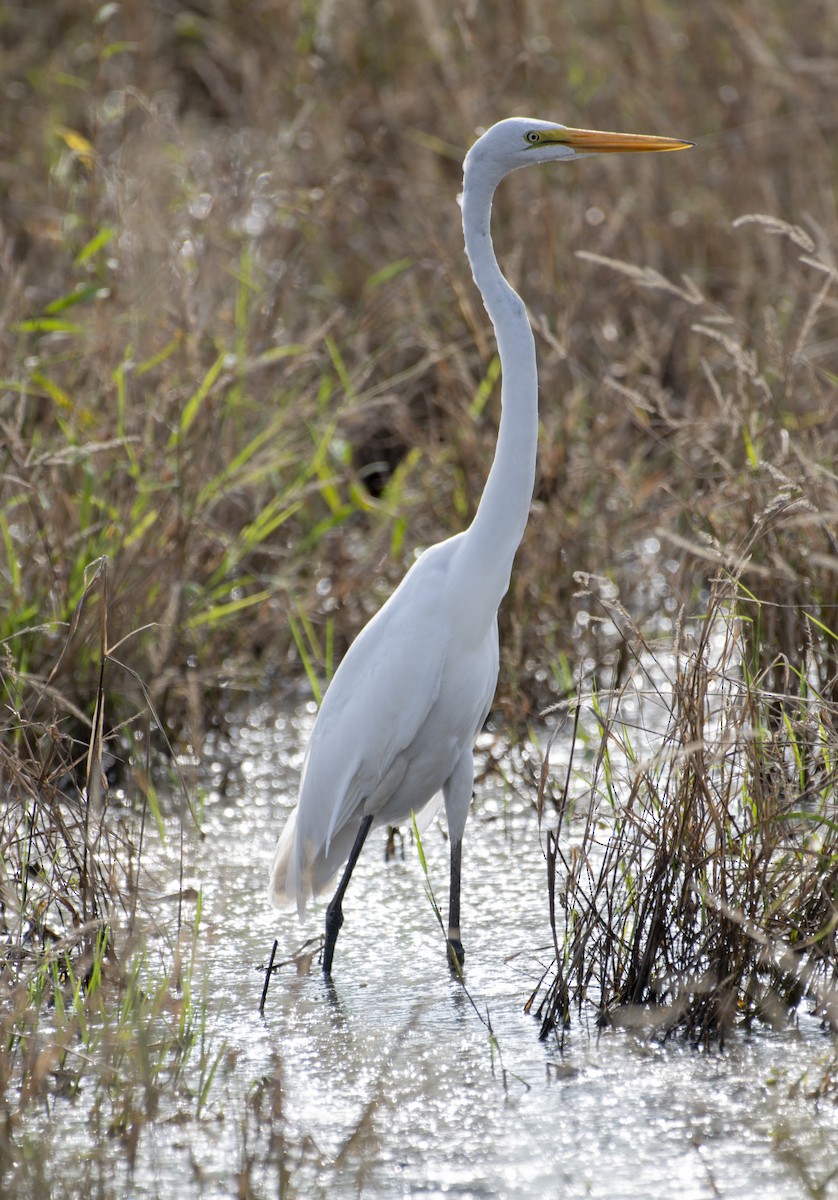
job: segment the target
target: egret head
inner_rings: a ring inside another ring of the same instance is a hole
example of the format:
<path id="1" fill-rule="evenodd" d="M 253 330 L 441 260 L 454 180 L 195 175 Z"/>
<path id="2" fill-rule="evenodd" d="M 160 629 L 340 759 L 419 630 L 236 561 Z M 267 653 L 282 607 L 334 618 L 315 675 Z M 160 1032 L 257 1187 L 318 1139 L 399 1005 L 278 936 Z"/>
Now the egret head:
<path id="1" fill-rule="evenodd" d="M 476 141 L 466 156 L 466 168 L 473 164 L 498 180 L 510 171 L 534 163 L 565 161 L 596 153 L 614 153 L 668 151 L 689 148 L 693 143 L 673 138 L 648 135 L 615 133 L 576 129 L 538 119 L 508 118 L 492 126 Z"/>

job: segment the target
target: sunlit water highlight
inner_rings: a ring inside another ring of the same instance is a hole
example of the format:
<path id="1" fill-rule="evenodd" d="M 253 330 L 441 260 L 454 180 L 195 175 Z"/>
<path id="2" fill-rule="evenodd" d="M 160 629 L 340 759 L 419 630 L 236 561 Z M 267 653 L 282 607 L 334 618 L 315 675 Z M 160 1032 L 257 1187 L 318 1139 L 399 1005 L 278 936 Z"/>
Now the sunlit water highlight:
<path id="1" fill-rule="evenodd" d="M 723 1054 L 696 1052 L 677 1042 L 662 1046 L 624 1032 L 599 1035 L 577 1018 L 563 1046 L 538 1042 L 538 1023 L 522 1009 L 551 958 L 543 855 L 529 799 L 495 782 L 480 785 L 465 840 L 463 920 L 467 987 L 478 1011 L 447 971 L 442 935 L 428 900 L 416 849 L 406 837 L 403 859 L 384 864 L 384 833 L 373 834 L 352 880 L 335 960 L 333 991 L 325 985 L 316 962 L 307 976 L 285 966 L 271 982 L 263 1019 L 258 1010 L 266 962 L 275 936 L 283 956 L 322 928 L 322 904 L 299 926 L 295 914 L 277 915 L 268 909 L 264 888 L 275 841 L 293 798 L 310 712 L 274 717 L 260 710 L 235 733 L 235 769 L 220 749 L 210 777 L 227 782 L 206 798 L 202 837 L 188 847 L 189 876 L 203 891 L 201 937 L 210 1040 L 226 1051 L 200 1122 L 171 1115 L 142 1130 L 135 1173 L 110 1182 L 101 1194 L 140 1197 L 317 1196 L 507 1198 L 780 1198 L 838 1195 L 838 1180 L 825 1182 L 838 1165 L 838 1109 L 807 1098 L 835 1044 L 804 1011 L 788 1030 L 731 1037 Z M 270 1111 L 244 1131 L 245 1097 L 279 1070 L 282 1114 L 272 1117 L 285 1142 L 283 1177 L 266 1160 L 252 1165 L 248 1192 L 239 1192 L 241 1167 L 255 1140 L 268 1138 Z M 447 897 L 447 843 L 436 821 L 423 836 L 430 874 L 440 904 Z M 161 888 L 175 880 L 175 839 L 171 840 L 169 865 L 159 863 Z M 82 1127 L 71 1136 L 78 1147 L 90 1134 Z"/>
<path id="2" fill-rule="evenodd" d="M 288 967 L 271 984 L 263 1021 L 257 1012 L 265 962 L 275 935 L 286 952 L 321 929 L 322 905 L 300 928 L 294 915 L 277 917 L 265 907 L 264 886 L 273 844 L 293 792 L 308 716 L 267 720 L 262 713 L 240 732 L 243 789 L 236 803 L 210 801 L 198 871 L 204 892 L 208 979 L 217 1029 L 239 1054 L 236 1072 L 243 1084 L 265 1072 L 273 1052 L 282 1066 L 283 1112 L 300 1144 L 311 1138 L 317 1149 L 300 1157 L 292 1174 L 293 1192 L 303 1195 L 510 1197 L 803 1196 L 838 1166 L 838 1113 L 804 1097 L 833 1044 L 805 1014 L 784 1033 L 759 1033 L 731 1040 L 724 1053 L 699 1053 L 676 1043 L 661 1047 L 622 1033 L 598 1037 L 576 1023 L 563 1049 L 537 1041 L 538 1025 L 522 1011 L 525 1000 L 551 959 L 544 864 L 534 813 L 519 797 L 494 785 L 482 788 L 467 832 L 463 918 L 467 985 L 481 1016 L 447 972 L 441 933 L 427 898 L 416 850 L 406 841 L 404 861 L 383 863 L 383 834 L 373 836 L 352 880 L 335 961 L 333 993 L 316 970 L 300 978 Z M 226 1194 L 232 1147 L 221 1138 L 191 1150 L 202 1166 L 203 1194 Z M 434 823 L 423 840 L 438 901 L 446 898 L 447 848 L 440 826 Z"/>

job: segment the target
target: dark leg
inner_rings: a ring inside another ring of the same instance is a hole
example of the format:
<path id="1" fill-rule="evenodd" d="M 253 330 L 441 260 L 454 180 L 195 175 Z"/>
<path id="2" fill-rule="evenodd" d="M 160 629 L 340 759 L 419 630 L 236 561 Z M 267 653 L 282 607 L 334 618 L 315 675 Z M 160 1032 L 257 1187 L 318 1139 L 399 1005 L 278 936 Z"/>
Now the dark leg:
<path id="1" fill-rule="evenodd" d="M 451 844 L 451 857 L 448 934 L 447 941 L 449 964 L 454 973 L 460 975 L 464 958 L 464 952 L 460 936 L 460 893 L 462 840 Z"/>
<path id="2" fill-rule="evenodd" d="M 343 922 L 342 903 L 351 875 L 373 822 L 373 815 L 368 815 L 363 819 L 348 859 L 339 885 L 327 909 L 325 925 L 325 937 L 322 966 L 325 975 L 330 976 L 336 940 Z"/>

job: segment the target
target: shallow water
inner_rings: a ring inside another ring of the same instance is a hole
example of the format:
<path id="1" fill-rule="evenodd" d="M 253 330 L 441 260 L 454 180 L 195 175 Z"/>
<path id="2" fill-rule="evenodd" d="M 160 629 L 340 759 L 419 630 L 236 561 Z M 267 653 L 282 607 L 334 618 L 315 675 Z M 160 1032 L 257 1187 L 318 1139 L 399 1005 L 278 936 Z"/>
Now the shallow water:
<path id="1" fill-rule="evenodd" d="M 597 1037 L 576 1021 L 561 1053 L 555 1042 L 539 1043 L 537 1024 L 522 1006 L 550 960 L 544 865 L 534 813 L 519 797 L 495 784 L 482 786 L 467 832 L 462 923 L 467 987 L 476 1009 L 447 971 L 442 935 L 427 898 L 416 849 L 406 843 L 404 860 L 384 864 L 384 833 L 373 834 L 351 883 L 335 959 L 333 991 L 316 969 L 301 978 L 288 966 L 272 980 L 263 1020 L 257 1013 L 265 963 L 274 935 L 285 952 L 321 930 L 322 905 L 299 926 L 295 915 L 276 917 L 262 900 L 268 864 L 295 779 L 288 748 L 300 746 L 309 717 L 264 720 L 261 714 L 241 733 L 243 789 L 237 803 L 209 800 L 198 873 L 204 890 L 209 995 L 216 1028 L 237 1053 L 235 1072 L 240 1084 L 264 1074 L 273 1052 L 280 1063 L 285 1128 L 301 1147 L 285 1184 L 291 1195 L 508 1197 L 799 1196 L 838 1195 L 838 1179 L 825 1182 L 838 1165 L 838 1108 L 805 1098 L 835 1044 L 804 1011 L 784 1033 L 764 1032 L 732 1039 L 723 1053 L 699 1053 L 676 1043 L 661 1047 L 622 1032 Z M 191 1145 L 201 1169 L 203 1195 L 226 1194 L 232 1146 L 221 1131 L 211 1146 Z M 432 883 L 441 905 L 447 897 L 447 846 L 438 822 L 423 837 Z"/>
<path id="2" fill-rule="evenodd" d="M 536 820 L 527 798 L 493 780 L 480 786 L 466 834 L 462 923 L 468 996 L 447 971 L 443 938 L 427 896 L 416 850 L 406 838 L 403 858 L 385 864 L 383 831 L 372 834 L 351 883 L 330 989 L 316 966 L 303 976 L 287 965 L 272 979 L 263 1018 L 257 1010 L 273 937 L 280 938 L 280 958 L 322 929 L 323 904 L 299 921 L 270 911 L 265 898 L 266 875 L 284 813 L 291 805 L 310 712 L 275 717 L 261 710 L 236 732 L 234 769 L 227 749 L 216 754 L 203 815 L 204 836 L 188 845 L 189 879 L 203 889 L 199 977 L 206 975 L 207 1037 L 220 1066 L 199 1120 L 162 1099 L 160 1119 L 142 1129 L 134 1173 L 114 1146 L 111 1172 L 97 1178 L 96 1195 L 144 1197 L 556 1197 L 651 1198 L 838 1196 L 838 1106 L 808 1099 L 836 1045 L 803 1010 L 787 1030 L 732 1037 L 724 1052 L 700 1053 L 675 1042 L 662 1047 L 627 1032 L 596 1033 L 577 1018 L 563 1046 L 538 1040 L 538 1024 L 522 1006 L 551 960 L 545 873 Z M 53 1106 L 49 1173 L 60 1179 L 49 1195 L 77 1195 L 75 1168 L 102 1138 L 87 1127 L 84 1100 L 65 1113 Z M 447 843 L 436 821 L 423 836 L 431 880 L 441 906 L 447 899 Z M 156 880 L 162 894 L 175 886 L 179 839 L 173 836 Z"/>

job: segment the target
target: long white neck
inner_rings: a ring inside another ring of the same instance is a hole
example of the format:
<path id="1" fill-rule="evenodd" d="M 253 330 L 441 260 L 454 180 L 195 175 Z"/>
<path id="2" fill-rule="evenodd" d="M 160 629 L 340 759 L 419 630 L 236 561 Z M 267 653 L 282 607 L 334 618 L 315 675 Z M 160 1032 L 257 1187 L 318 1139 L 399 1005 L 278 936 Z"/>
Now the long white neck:
<path id="1" fill-rule="evenodd" d="M 463 562 L 473 579 L 480 579 L 479 609 L 492 608 L 492 617 L 508 587 L 514 556 L 524 533 L 534 486 L 538 433 L 538 400 L 535 343 L 524 303 L 501 273 L 493 248 L 490 232 L 492 199 L 498 180 L 483 170 L 481 163 L 467 160 L 464 176 L 462 211 L 466 253 L 496 335 L 502 371 L 501 413 L 495 457 L 475 517 L 465 534 L 461 551 Z"/>

